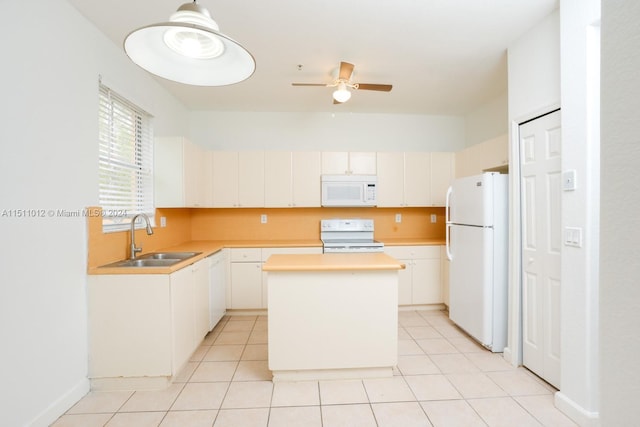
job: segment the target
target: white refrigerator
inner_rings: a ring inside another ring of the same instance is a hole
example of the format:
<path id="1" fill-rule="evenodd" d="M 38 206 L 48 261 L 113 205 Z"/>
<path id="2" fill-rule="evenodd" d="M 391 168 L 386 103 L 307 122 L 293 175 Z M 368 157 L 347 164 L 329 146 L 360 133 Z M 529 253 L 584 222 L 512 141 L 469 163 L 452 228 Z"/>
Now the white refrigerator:
<path id="1" fill-rule="evenodd" d="M 446 213 L 446 241 L 447 255 L 450 261 L 450 298 L 449 315 L 451 320 L 487 348 L 494 352 L 502 352 L 507 342 L 507 280 L 508 248 L 508 175 L 491 172 L 478 175 L 456 179 L 447 192 Z"/>

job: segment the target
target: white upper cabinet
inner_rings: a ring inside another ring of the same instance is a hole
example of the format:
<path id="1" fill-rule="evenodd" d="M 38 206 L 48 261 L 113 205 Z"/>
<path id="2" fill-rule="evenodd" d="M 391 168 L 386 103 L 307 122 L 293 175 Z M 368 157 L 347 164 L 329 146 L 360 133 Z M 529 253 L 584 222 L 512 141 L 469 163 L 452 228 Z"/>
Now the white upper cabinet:
<path id="1" fill-rule="evenodd" d="M 320 207 L 320 152 L 284 152 L 273 151 L 265 153 L 265 207 Z"/>
<path id="2" fill-rule="evenodd" d="M 322 174 L 371 175 L 376 175 L 376 152 L 322 152 Z"/>
<path id="3" fill-rule="evenodd" d="M 377 175 L 378 207 L 413 207 L 444 206 L 447 190 L 455 174 L 457 160 L 453 152 L 346 152 L 288 151 L 208 151 L 182 138 L 157 138 L 155 148 L 155 199 L 157 207 L 321 207 L 321 174 L 356 175 Z"/>
<path id="4" fill-rule="evenodd" d="M 211 153 L 212 177 L 212 207 L 264 207 L 264 152 L 260 151 L 228 152 L 224 151 L 216 151 Z"/>
<path id="5" fill-rule="evenodd" d="M 506 134 L 469 147 L 456 153 L 455 158 L 455 177 L 462 177 L 480 174 L 484 171 L 508 171 L 508 135 Z"/>
<path id="6" fill-rule="evenodd" d="M 292 152 L 269 151 L 265 153 L 265 207 L 284 207 L 291 206 L 292 200 Z"/>
<path id="7" fill-rule="evenodd" d="M 395 207 L 404 206 L 404 154 L 401 152 L 379 152 L 377 155 L 377 199 L 379 207 Z"/>
<path id="8" fill-rule="evenodd" d="M 432 206 L 432 198 L 431 183 L 433 179 L 433 170 L 431 166 L 431 157 L 432 153 L 424 152 L 409 152 L 404 153 L 405 197 L 405 206 L 415 207 Z"/>
<path id="9" fill-rule="evenodd" d="M 238 205 L 241 207 L 264 207 L 264 151 L 247 151 L 238 153 L 239 178 L 238 187 Z"/>
<path id="10" fill-rule="evenodd" d="M 211 156 L 212 172 L 212 207 L 235 207 L 238 203 L 238 153 L 230 151 L 214 151 Z"/>
<path id="11" fill-rule="evenodd" d="M 210 205 L 210 181 L 210 164 L 208 160 L 208 152 L 203 148 L 180 137 L 173 138 L 156 138 L 154 149 L 154 187 L 155 206 L 160 207 L 202 207 Z"/>
<path id="12" fill-rule="evenodd" d="M 293 206 L 298 207 L 321 207 L 321 185 L 320 181 L 321 171 L 320 172 L 321 165 L 320 152 L 292 152 L 292 196 Z"/>
<path id="13" fill-rule="evenodd" d="M 455 154 L 451 152 L 433 152 L 431 155 L 431 196 L 432 206 L 445 206 L 446 202 L 446 193 L 454 177 L 455 159 Z"/>
<path id="14" fill-rule="evenodd" d="M 378 184 L 378 207 L 431 206 L 431 192 L 430 188 L 431 170 L 430 153 L 418 152 L 413 153 L 391 152 L 378 152 L 377 156 Z"/>

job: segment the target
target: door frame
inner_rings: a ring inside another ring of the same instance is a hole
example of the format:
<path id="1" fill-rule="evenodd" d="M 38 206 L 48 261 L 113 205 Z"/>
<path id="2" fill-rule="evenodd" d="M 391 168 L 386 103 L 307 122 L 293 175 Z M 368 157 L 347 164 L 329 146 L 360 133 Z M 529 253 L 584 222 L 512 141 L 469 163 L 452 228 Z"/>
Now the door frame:
<path id="1" fill-rule="evenodd" d="M 504 350 L 503 357 L 514 366 L 520 366 L 523 362 L 523 342 L 522 295 L 523 279 L 522 256 L 522 224 L 521 217 L 522 213 L 520 183 L 521 178 L 520 157 L 520 138 L 519 129 L 520 125 L 560 109 L 560 103 L 558 102 L 515 118 L 510 121 L 509 136 L 509 240 L 508 307 L 508 343 Z"/>

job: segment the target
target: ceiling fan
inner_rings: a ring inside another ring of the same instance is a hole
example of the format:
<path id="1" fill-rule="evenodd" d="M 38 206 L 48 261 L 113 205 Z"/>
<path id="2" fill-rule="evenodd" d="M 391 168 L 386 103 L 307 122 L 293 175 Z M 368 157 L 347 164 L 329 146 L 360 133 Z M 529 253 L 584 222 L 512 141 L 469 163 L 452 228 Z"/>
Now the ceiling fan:
<path id="1" fill-rule="evenodd" d="M 292 83 L 293 86 L 314 86 L 335 87 L 337 88 L 333 93 L 334 104 L 340 104 L 349 100 L 351 96 L 351 92 L 349 88 L 357 90 L 368 90 L 390 92 L 393 85 L 385 84 L 354 83 L 351 80 L 353 73 L 354 65 L 346 62 L 341 62 L 337 75 L 337 78 L 331 83 L 326 84 L 320 83 Z"/>

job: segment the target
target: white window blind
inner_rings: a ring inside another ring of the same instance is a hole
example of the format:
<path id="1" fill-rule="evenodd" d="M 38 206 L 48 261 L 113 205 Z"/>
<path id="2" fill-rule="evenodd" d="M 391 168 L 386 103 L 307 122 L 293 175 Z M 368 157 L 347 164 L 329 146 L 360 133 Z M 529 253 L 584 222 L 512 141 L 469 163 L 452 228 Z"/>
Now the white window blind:
<path id="1" fill-rule="evenodd" d="M 132 217 L 139 213 L 145 213 L 153 220 L 154 211 L 153 198 L 153 141 L 150 115 L 100 83 L 99 94 L 99 203 L 103 210 L 103 231 L 115 231 L 129 228 Z"/>

